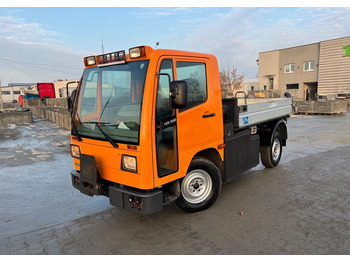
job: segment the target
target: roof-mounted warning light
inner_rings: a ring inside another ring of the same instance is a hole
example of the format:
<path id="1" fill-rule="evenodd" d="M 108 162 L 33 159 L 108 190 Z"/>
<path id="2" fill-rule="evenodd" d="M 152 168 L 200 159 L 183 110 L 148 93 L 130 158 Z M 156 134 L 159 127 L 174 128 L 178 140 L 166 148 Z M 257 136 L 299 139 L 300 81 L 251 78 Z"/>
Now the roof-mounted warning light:
<path id="1" fill-rule="evenodd" d="M 126 59 L 125 52 L 123 49 L 122 51 L 118 51 L 110 53 L 104 54 L 97 56 L 97 60 L 99 65 L 108 64 L 121 64 L 126 62 Z"/>
<path id="2" fill-rule="evenodd" d="M 129 55 L 130 59 L 140 58 L 141 57 L 145 57 L 146 55 L 146 50 L 145 46 L 140 46 L 138 47 L 130 48 L 129 51 Z"/>
<path id="3" fill-rule="evenodd" d="M 90 57 L 86 57 L 84 58 L 84 62 L 85 66 L 92 66 L 96 64 L 96 57 L 94 56 L 88 56 Z"/>
<path id="4" fill-rule="evenodd" d="M 86 67 L 90 67 L 96 65 L 118 64 L 121 64 L 126 62 L 126 57 L 125 52 L 123 49 L 122 51 L 118 51 L 110 53 L 98 55 L 99 56 L 93 56 L 85 57 L 84 59 L 84 63 Z"/>

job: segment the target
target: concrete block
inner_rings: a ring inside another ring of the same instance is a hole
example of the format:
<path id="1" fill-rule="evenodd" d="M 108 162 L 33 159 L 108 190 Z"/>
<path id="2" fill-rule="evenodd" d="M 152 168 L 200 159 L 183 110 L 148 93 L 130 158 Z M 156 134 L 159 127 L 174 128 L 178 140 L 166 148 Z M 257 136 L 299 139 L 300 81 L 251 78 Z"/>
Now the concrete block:
<path id="1" fill-rule="evenodd" d="M 338 114 L 347 112 L 347 105 L 346 101 L 333 100 L 331 101 L 317 101 L 315 104 L 315 112 L 319 113 L 330 114 Z"/>
<path id="2" fill-rule="evenodd" d="M 59 108 L 68 109 L 68 107 L 67 98 L 56 98 L 52 99 L 48 98 L 50 99 L 46 99 L 46 104 L 48 107 Z"/>
<path id="3" fill-rule="evenodd" d="M 315 101 L 298 101 L 294 103 L 296 104 L 295 105 L 297 113 L 313 113 L 315 112 L 314 107 L 315 109 Z"/>
<path id="4" fill-rule="evenodd" d="M 32 112 L 28 111 L 25 111 L 21 112 L 4 112 L 0 113 L 0 123 L 1 125 L 8 124 L 15 124 L 32 123 L 33 121 L 33 119 Z"/>

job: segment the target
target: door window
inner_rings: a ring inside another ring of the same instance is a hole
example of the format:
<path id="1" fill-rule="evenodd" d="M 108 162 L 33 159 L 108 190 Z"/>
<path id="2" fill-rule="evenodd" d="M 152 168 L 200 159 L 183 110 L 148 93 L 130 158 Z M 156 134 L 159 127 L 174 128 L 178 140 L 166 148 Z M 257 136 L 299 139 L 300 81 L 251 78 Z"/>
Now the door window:
<path id="1" fill-rule="evenodd" d="M 207 89 L 206 72 L 206 68 L 204 63 L 194 62 L 180 62 L 180 61 L 176 63 L 177 80 L 181 80 L 186 81 L 187 85 L 187 104 L 186 108 L 180 111 L 183 111 L 196 106 L 205 102 L 207 98 Z"/>
<path id="2" fill-rule="evenodd" d="M 156 118 L 156 144 L 157 162 L 158 176 L 161 177 L 168 175 L 178 170 L 178 156 L 177 141 L 176 118 L 175 110 L 172 110 L 170 106 L 169 95 L 169 80 L 173 81 L 173 68 L 171 59 L 166 59 L 162 61 L 159 72 L 157 91 L 156 110 L 155 114 Z"/>

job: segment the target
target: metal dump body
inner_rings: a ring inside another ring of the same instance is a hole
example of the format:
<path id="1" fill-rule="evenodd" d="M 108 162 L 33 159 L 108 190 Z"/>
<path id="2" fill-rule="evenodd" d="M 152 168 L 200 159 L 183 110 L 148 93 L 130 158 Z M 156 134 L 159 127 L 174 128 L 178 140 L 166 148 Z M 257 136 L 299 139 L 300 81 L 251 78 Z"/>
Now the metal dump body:
<path id="1" fill-rule="evenodd" d="M 239 106 L 240 110 L 239 115 L 239 128 L 242 128 L 248 126 L 256 125 L 262 123 L 267 122 L 271 120 L 281 118 L 288 115 L 292 113 L 292 98 L 272 98 L 270 99 L 247 99 L 245 102 L 245 99 L 239 99 Z"/>

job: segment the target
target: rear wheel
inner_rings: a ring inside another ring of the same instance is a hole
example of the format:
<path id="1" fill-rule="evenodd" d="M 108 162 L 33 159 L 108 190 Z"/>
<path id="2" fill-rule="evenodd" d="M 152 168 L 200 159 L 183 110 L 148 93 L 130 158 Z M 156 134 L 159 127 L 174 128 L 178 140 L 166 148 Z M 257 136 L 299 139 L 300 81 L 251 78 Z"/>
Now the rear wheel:
<path id="1" fill-rule="evenodd" d="M 279 163 L 281 158 L 282 152 L 282 141 L 280 133 L 278 131 L 274 133 L 271 145 L 267 146 L 262 146 L 261 149 L 261 160 L 264 166 L 268 168 L 272 168 L 276 167 Z"/>
<path id="2" fill-rule="evenodd" d="M 180 181 L 181 197 L 176 201 L 175 205 L 182 211 L 191 213 L 201 211 L 206 209 L 210 207 L 216 200 L 219 194 L 222 185 L 222 181 L 220 173 L 216 166 L 210 161 L 204 158 L 195 158 L 190 165 L 187 175 L 182 179 Z"/>

